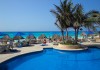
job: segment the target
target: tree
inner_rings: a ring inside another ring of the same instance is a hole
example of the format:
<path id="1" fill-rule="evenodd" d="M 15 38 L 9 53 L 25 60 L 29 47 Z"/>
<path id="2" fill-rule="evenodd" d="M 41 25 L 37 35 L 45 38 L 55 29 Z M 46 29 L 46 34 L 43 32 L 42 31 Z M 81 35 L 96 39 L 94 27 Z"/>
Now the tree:
<path id="1" fill-rule="evenodd" d="M 51 10 L 51 12 L 55 15 L 57 20 L 56 20 L 55 24 L 61 31 L 63 38 L 64 41 L 64 31 L 65 25 L 63 23 L 63 15 L 62 17 L 60 12 L 60 14 L 54 10 Z M 55 6 L 57 7 L 56 4 Z"/>
<path id="2" fill-rule="evenodd" d="M 51 10 L 51 11 L 56 17 L 57 21 L 58 21 L 60 26 L 58 27 L 61 27 L 62 26 L 64 31 L 65 29 L 66 31 L 66 35 L 68 38 L 68 28 L 73 26 L 71 25 L 72 21 L 70 21 L 74 18 L 70 18 L 74 15 L 72 15 L 73 11 L 74 13 L 75 7 L 71 7 L 73 6 L 73 3 L 71 1 L 65 0 L 63 2 L 60 0 L 60 6 L 54 5 L 56 9 L 57 10 Z"/>
<path id="3" fill-rule="evenodd" d="M 83 12 L 83 8 L 81 4 L 79 4 L 73 5 L 72 1 L 70 0 L 71 1 L 66 0 L 62 1 L 60 0 L 60 6 L 55 5 L 56 9 L 57 10 L 51 10 L 52 13 L 56 15 L 56 18 L 58 23 L 55 24 L 60 28 L 60 30 L 63 32 L 65 29 L 67 33 L 67 37 L 68 35 L 68 28 L 74 28 L 75 32 L 75 44 L 77 44 L 78 40 L 78 36 L 79 30 L 83 27 L 90 29 L 94 31 L 96 30 L 96 26 L 94 25 L 99 25 L 100 27 L 100 13 L 98 11 L 94 11 L 94 10 L 87 13 L 85 13 Z"/>

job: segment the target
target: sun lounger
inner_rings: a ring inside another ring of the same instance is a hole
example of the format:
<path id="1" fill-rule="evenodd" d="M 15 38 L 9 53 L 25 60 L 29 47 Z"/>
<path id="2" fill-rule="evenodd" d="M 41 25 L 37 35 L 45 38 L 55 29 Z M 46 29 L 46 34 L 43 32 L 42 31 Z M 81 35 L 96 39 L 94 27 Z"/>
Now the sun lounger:
<path id="1" fill-rule="evenodd" d="M 5 52 L 3 51 L 8 51 L 10 49 L 6 46 L 8 45 L 0 45 L 0 53 Z"/>
<path id="2" fill-rule="evenodd" d="M 40 46 L 47 46 L 47 44 L 43 44 Z"/>
<path id="3" fill-rule="evenodd" d="M 58 42 L 55 42 L 54 40 L 53 45 L 58 45 Z"/>
<path id="4" fill-rule="evenodd" d="M 87 39 L 87 42 L 96 42 L 96 40 L 94 39 Z"/>
<path id="5" fill-rule="evenodd" d="M 3 47 L 1 45 L 0 48 L 0 53 L 4 51 Z"/>
<path id="6" fill-rule="evenodd" d="M 43 42 L 40 40 L 41 39 L 37 40 L 37 43 L 41 44 Z"/>

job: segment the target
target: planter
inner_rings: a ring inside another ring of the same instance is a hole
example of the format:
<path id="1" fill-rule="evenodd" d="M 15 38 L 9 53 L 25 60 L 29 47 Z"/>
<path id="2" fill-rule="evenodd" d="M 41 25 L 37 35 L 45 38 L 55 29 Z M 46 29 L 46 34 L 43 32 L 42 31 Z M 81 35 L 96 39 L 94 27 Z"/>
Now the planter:
<path id="1" fill-rule="evenodd" d="M 57 46 L 53 48 L 55 49 L 62 50 L 75 51 L 85 50 L 89 48 L 80 47 L 82 46 L 78 45 L 68 45 L 60 44 Z"/>
<path id="2" fill-rule="evenodd" d="M 83 48 L 79 45 L 69 45 L 59 44 L 58 47 L 71 49 L 76 49 Z"/>

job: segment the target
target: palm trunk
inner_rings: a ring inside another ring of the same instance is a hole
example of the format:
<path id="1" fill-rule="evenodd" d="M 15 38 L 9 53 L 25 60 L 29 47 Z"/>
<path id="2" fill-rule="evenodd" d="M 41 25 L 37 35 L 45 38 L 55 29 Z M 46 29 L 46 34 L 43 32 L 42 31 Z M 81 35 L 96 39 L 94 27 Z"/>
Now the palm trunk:
<path id="1" fill-rule="evenodd" d="M 64 32 L 65 31 L 61 30 L 63 41 L 64 43 Z"/>
<path id="2" fill-rule="evenodd" d="M 77 29 L 75 27 L 75 44 L 77 44 Z"/>
<path id="3" fill-rule="evenodd" d="M 68 39 L 68 34 L 69 36 L 68 32 L 68 29 L 66 29 L 66 35 Z"/>
<path id="4" fill-rule="evenodd" d="M 99 32 L 99 40 L 100 38 L 100 30 Z"/>
<path id="5" fill-rule="evenodd" d="M 77 45 L 78 39 L 79 28 L 77 30 L 77 34 L 76 43 Z"/>

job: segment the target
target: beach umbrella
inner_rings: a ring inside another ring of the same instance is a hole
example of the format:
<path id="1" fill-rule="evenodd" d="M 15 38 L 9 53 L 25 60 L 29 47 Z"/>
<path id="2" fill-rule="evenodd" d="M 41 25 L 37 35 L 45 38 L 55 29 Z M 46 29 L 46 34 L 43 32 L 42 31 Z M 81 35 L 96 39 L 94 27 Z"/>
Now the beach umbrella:
<path id="1" fill-rule="evenodd" d="M 5 33 L 1 32 L 0 31 L 0 36 L 2 36 L 7 35 Z"/>
<path id="2" fill-rule="evenodd" d="M 12 39 L 16 40 L 25 39 L 21 36 L 16 36 Z"/>
<path id="3" fill-rule="evenodd" d="M 83 40 L 85 38 L 87 34 L 84 32 L 83 33 L 82 31 L 81 36 L 83 36 Z"/>
<path id="4" fill-rule="evenodd" d="M 92 31 L 88 31 L 87 35 L 88 34 L 89 35 L 93 35 L 95 33 Z"/>
<path id="5" fill-rule="evenodd" d="M 26 34 L 23 33 L 21 32 L 18 32 L 13 39 L 16 40 L 24 39 L 25 38 L 21 36 Z"/>
<path id="6" fill-rule="evenodd" d="M 54 34 L 52 37 L 52 39 L 60 39 L 60 35 Z"/>
<path id="7" fill-rule="evenodd" d="M 47 38 L 45 34 L 41 34 L 38 38 L 38 39 L 42 39 Z"/>
<path id="8" fill-rule="evenodd" d="M 93 39 L 94 37 L 93 36 L 94 32 L 89 30 L 87 34 L 88 36 L 92 36 Z"/>
<path id="9" fill-rule="evenodd" d="M 12 40 L 12 38 L 10 38 L 10 37 L 7 33 L 2 39 L 7 41 L 8 40 Z"/>
<path id="10" fill-rule="evenodd" d="M 8 35 L 2 32 L 0 32 L 0 36 L 3 36 Z M 0 38 L 0 41 L 6 41 L 2 38 Z"/>
<path id="11" fill-rule="evenodd" d="M 26 37 L 29 39 L 36 39 L 36 37 L 32 34 L 30 34 Z"/>
<path id="12" fill-rule="evenodd" d="M 60 36 L 60 40 L 63 40 L 63 36 Z M 64 36 L 64 39 L 68 38 L 66 37 L 68 36 Z"/>
<path id="13" fill-rule="evenodd" d="M 19 36 L 26 35 L 22 32 L 18 32 L 17 31 L 16 36 Z"/>
<path id="14" fill-rule="evenodd" d="M 87 35 L 84 31 L 83 33 L 82 31 L 81 36 L 86 36 Z"/>

